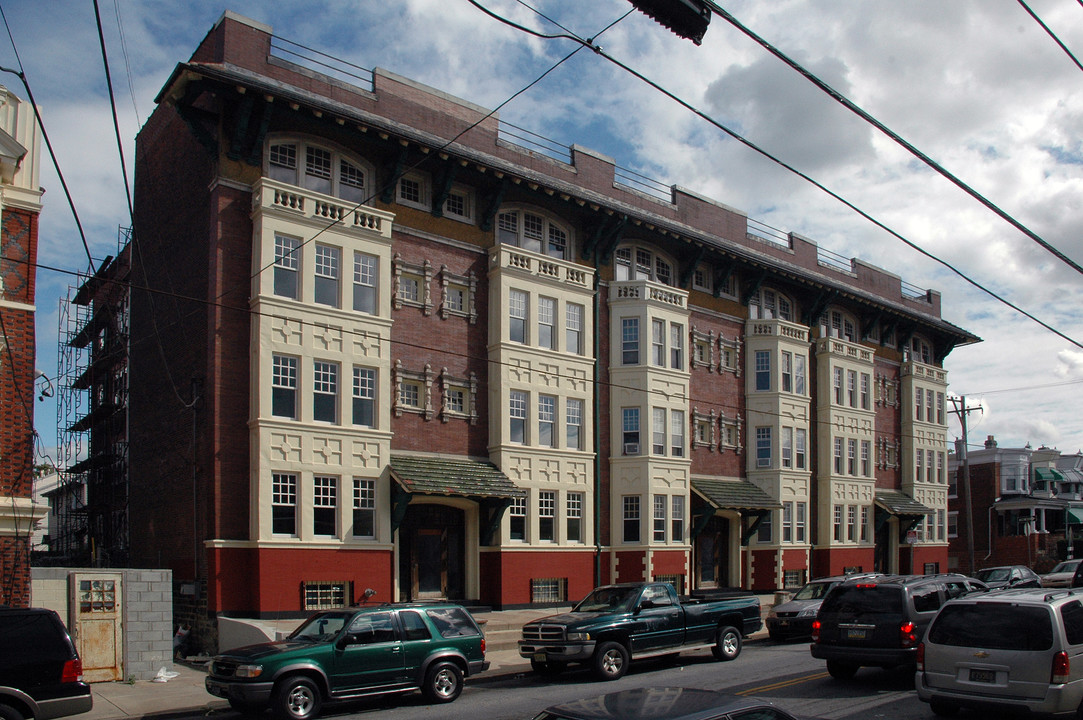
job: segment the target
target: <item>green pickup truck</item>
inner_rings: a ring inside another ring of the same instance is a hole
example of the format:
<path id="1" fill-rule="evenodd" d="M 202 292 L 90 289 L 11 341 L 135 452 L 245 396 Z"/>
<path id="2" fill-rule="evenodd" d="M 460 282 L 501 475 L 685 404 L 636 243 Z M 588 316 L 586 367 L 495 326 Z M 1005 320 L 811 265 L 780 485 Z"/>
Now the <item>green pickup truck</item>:
<path id="1" fill-rule="evenodd" d="M 616 680 L 625 674 L 632 659 L 669 655 L 685 650 L 710 647 L 718 660 L 732 660 L 740 654 L 743 637 L 761 628 L 760 600 L 752 593 L 738 591 L 710 599 L 678 597 L 672 585 L 665 583 L 634 583 L 604 586 L 595 589 L 569 612 L 539 619 L 525 625 L 519 645 L 519 655 L 529 659 L 535 672 L 542 674 L 558 674 L 570 663 L 588 663 L 599 680 Z"/>
<path id="2" fill-rule="evenodd" d="M 233 709 L 243 712 L 259 711 L 269 706 L 280 720 L 309 720 L 318 715 L 324 701 L 351 699 L 370 695 L 407 692 L 418 688 L 433 703 L 451 702 L 461 694 L 464 677 L 486 670 L 484 634 L 464 607 L 452 604 L 398 604 L 328 610 L 314 614 L 284 640 L 241 647 L 216 656 L 209 665 L 205 686 L 209 693 L 228 700 Z"/>

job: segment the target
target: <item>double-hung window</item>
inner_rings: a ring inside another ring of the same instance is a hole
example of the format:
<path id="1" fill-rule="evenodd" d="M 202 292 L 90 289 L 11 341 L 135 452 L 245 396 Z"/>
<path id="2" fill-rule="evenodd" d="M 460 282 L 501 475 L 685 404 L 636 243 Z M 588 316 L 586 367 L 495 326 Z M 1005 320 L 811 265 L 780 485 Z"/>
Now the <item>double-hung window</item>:
<path id="1" fill-rule="evenodd" d="M 313 361 L 313 420 L 333 423 L 337 421 L 338 374 L 338 364 L 324 361 Z"/>
<path id="2" fill-rule="evenodd" d="M 331 476 L 314 476 L 313 481 L 313 534 L 317 536 L 327 536 L 334 537 L 337 533 L 337 486 L 338 478 Z"/>
<path id="3" fill-rule="evenodd" d="M 278 417 L 296 419 L 297 405 L 297 386 L 298 376 L 297 358 L 286 356 L 274 355 L 272 359 L 272 392 L 271 415 Z"/>
<path id="4" fill-rule="evenodd" d="M 274 258 L 273 291 L 275 295 L 292 299 L 299 299 L 299 286 L 298 279 L 300 264 L 300 241 L 296 238 L 275 234 L 275 251 Z"/>
<path id="5" fill-rule="evenodd" d="M 847 474 L 853 476 L 857 474 L 856 456 L 857 454 L 857 440 L 852 438 L 847 440 Z"/>
<path id="6" fill-rule="evenodd" d="M 653 532 L 652 536 L 654 542 L 663 543 L 666 541 L 667 522 L 667 508 L 668 504 L 666 495 L 656 494 L 653 498 Z"/>
<path id="7" fill-rule="evenodd" d="M 794 393 L 803 396 L 806 394 L 806 356 L 799 354 L 794 356 Z"/>
<path id="8" fill-rule="evenodd" d="M 526 444 L 526 438 L 527 402 L 528 400 L 526 392 L 516 391 L 511 391 L 509 395 L 509 403 L 510 441 L 518 444 Z"/>
<path id="9" fill-rule="evenodd" d="M 807 504 L 803 501 L 798 501 L 796 505 L 795 542 L 806 542 L 806 522 Z"/>
<path id="10" fill-rule="evenodd" d="M 375 479 L 353 478 L 353 536 L 361 538 L 371 538 L 375 536 Z"/>
<path id="11" fill-rule="evenodd" d="M 681 410 L 671 410 L 670 417 L 670 432 L 669 436 L 670 444 L 670 457 L 684 457 L 685 453 L 684 449 L 685 443 L 685 413 Z"/>
<path id="12" fill-rule="evenodd" d="M 621 318 L 622 365 L 639 365 L 639 318 Z"/>
<path id="13" fill-rule="evenodd" d="M 375 421 L 376 371 L 373 369 L 354 366 L 353 370 L 352 407 L 352 421 L 354 425 L 374 427 Z"/>
<path id="14" fill-rule="evenodd" d="M 767 468 L 771 467 L 772 446 L 772 429 L 770 426 L 756 427 L 756 466 L 759 468 Z"/>
<path id="15" fill-rule="evenodd" d="M 665 322 L 658 319 L 652 319 L 652 335 L 651 358 L 651 364 L 660 367 L 665 367 Z"/>
<path id="16" fill-rule="evenodd" d="M 847 373 L 847 398 L 849 406 L 853 408 L 857 407 L 858 400 L 857 395 L 857 375 L 856 371 L 850 370 Z"/>
<path id="17" fill-rule="evenodd" d="M 782 517 L 782 542 L 793 542 L 794 502 L 790 501 L 783 502 Z"/>
<path id="18" fill-rule="evenodd" d="M 554 430 L 556 413 L 556 397 L 547 395 L 538 395 L 538 445 L 545 447 L 556 447 L 556 439 Z"/>
<path id="19" fill-rule="evenodd" d="M 353 310 L 370 314 L 377 314 L 377 291 L 378 257 L 357 252 L 354 256 L 353 305 Z"/>
<path id="20" fill-rule="evenodd" d="M 676 370 L 684 370 L 684 333 L 683 326 L 675 323 L 670 323 L 670 368 Z"/>
<path id="21" fill-rule="evenodd" d="M 680 495 L 673 495 L 671 502 L 671 541 L 675 543 L 681 543 L 684 539 L 684 496 Z"/>
<path id="22" fill-rule="evenodd" d="M 583 354 L 582 341 L 582 329 L 584 310 L 584 306 L 579 304 L 570 303 L 566 305 L 565 311 L 566 351 L 573 354 Z"/>
<path id="23" fill-rule="evenodd" d="M 754 360 L 755 362 L 755 389 L 758 391 L 769 391 L 771 388 L 771 353 L 768 351 L 756 351 Z"/>
<path id="24" fill-rule="evenodd" d="M 839 437 L 835 437 L 833 440 L 833 453 L 834 473 L 837 475 L 843 475 L 843 438 Z"/>
<path id="25" fill-rule="evenodd" d="M 566 499 L 566 520 L 567 542 L 582 542 L 583 538 L 582 519 L 583 515 L 584 493 L 578 492 L 568 492 Z"/>
<path id="26" fill-rule="evenodd" d="M 553 298 L 539 297 L 537 306 L 538 326 L 538 334 L 537 343 L 539 347 L 547 349 L 555 349 L 555 344 L 554 330 L 556 307 L 556 302 Z"/>
<path id="27" fill-rule="evenodd" d="M 556 492 L 552 491 L 539 491 L 538 495 L 539 501 L 539 521 L 538 526 L 539 540 L 552 543 L 555 539 Z"/>
<path id="28" fill-rule="evenodd" d="M 336 308 L 339 308 L 339 284 L 341 260 L 341 248 L 318 244 L 315 248 L 315 272 L 314 299 L 316 303 Z"/>
<path id="29" fill-rule="evenodd" d="M 842 406 L 843 402 L 843 369 L 837 367 L 833 369 L 833 384 L 834 404 Z"/>
<path id="30" fill-rule="evenodd" d="M 780 355 L 781 391 L 788 393 L 793 392 L 793 373 L 792 369 L 793 361 L 793 355 L 789 352 L 783 351 Z"/>
<path id="31" fill-rule="evenodd" d="M 526 519 L 527 509 L 525 497 L 517 497 L 512 499 L 512 504 L 509 509 L 509 519 L 510 539 L 514 541 L 525 541 L 526 537 Z"/>
<path id="32" fill-rule="evenodd" d="M 639 408 L 622 408 L 622 455 L 636 455 L 640 454 L 640 414 Z"/>
<path id="33" fill-rule="evenodd" d="M 297 476 L 293 474 L 281 473 L 272 473 L 272 532 L 277 535 L 296 535 L 297 494 Z"/>
<path id="34" fill-rule="evenodd" d="M 528 297 L 526 292 L 511 290 L 509 294 L 509 338 L 511 342 L 526 343 L 526 330 L 528 314 Z"/>
<path id="35" fill-rule="evenodd" d="M 796 469 L 806 469 L 806 456 L 807 430 L 803 428 L 797 428 L 795 431 L 795 465 Z"/>
<path id="36" fill-rule="evenodd" d="M 793 467 L 793 449 L 794 429 L 791 427 L 783 427 L 781 439 L 781 462 L 783 468 L 788 469 Z"/>
<path id="37" fill-rule="evenodd" d="M 665 455 L 666 443 L 666 409 L 657 407 L 652 409 L 652 455 Z"/>
<path id="38" fill-rule="evenodd" d="M 579 399 L 570 398 L 566 400 L 566 443 L 568 449 L 578 450 L 582 450 L 582 419 L 583 401 Z"/>
<path id="39" fill-rule="evenodd" d="M 640 501 L 641 499 L 639 495 L 626 495 L 622 497 L 623 520 L 623 542 L 628 543 L 636 543 L 640 542 Z"/>

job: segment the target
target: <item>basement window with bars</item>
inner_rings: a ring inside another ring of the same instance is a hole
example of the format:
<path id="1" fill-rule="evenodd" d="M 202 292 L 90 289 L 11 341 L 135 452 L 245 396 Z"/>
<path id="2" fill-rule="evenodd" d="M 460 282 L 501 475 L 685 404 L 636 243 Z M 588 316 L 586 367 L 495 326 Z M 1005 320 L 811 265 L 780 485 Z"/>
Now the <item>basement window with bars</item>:
<path id="1" fill-rule="evenodd" d="M 556 603 L 567 602 L 567 578 L 531 578 L 531 603 Z"/>
<path id="2" fill-rule="evenodd" d="M 352 582 L 342 581 L 305 581 L 302 586 L 304 611 L 345 607 L 351 602 L 352 594 Z"/>
<path id="3" fill-rule="evenodd" d="M 678 595 L 684 594 L 685 588 L 685 576 L 682 574 L 669 574 L 665 575 L 654 575 L 654 582 L 670 584 Z"/>

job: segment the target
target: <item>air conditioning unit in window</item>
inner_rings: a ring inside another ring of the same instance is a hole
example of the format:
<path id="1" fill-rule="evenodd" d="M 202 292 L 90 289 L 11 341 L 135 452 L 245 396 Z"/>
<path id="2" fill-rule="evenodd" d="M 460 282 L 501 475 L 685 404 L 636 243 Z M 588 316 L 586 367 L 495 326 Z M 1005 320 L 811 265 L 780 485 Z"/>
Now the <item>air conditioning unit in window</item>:
<path id="1" fill-rule="evenodd" d="M 624 443 L 623 448 L 623 455 L 638 455 L 640 451 L 639 450 L 639 443 Z"/>

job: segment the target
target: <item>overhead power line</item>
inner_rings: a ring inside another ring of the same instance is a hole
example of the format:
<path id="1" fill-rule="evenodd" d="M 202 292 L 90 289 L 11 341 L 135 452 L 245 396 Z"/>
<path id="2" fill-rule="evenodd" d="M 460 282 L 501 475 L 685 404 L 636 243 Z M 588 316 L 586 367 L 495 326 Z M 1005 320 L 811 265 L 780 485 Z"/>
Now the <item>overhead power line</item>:
<path id="1" fill-rule="evenodd" d="M 675 2 L 685 3 L 692 2 L 707 7 L 800 74 L 837 102 L 863 119 L 952 183 L 975 199 L 1057 258 L 1083 275 L 1083 268 L 1008 213 L 874 117 L 831 86 L 744 25 L 731 14 L 711 0 L 629 0 L 632 4 L 650 14 L 660 6 Z"/>
<path id="2" fill-rule="evenodd" d="M 1079 69 L 1083 71 L 1083 66 L 1080 62 L 1070 50 L 1047 25 L 1027 4 L 1024 0 L 1018 0 L 1019 3 L 1025 10 L 1042 28 L 1057 44 L 1068 56 Z"/>

